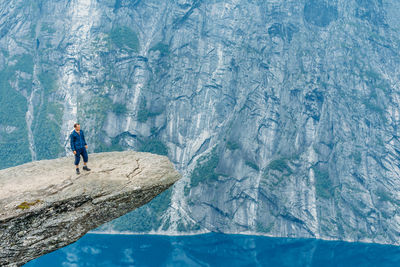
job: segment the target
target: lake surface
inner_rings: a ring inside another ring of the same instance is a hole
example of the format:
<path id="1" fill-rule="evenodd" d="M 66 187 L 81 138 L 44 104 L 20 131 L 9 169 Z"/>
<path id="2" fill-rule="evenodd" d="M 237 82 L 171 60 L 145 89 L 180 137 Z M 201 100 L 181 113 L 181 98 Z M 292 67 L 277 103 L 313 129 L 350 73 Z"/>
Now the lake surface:
<path id="1" fill-rule="evenodd" d="M 400 247 L 396 246 L 361 243 L 354 243 L 335 241 L 326 241 L 311 239 L 276 238 L 261 236 L 225 234 L 212 233 L 199 235 L 181 236 L 143 235 L 103 234 L 88 233 L 76 242 L 25 264 L 26 267 L 41 266 L 105 266 L 109 267 L 118 266 L 242 266 L 375 266 L 400 266 Z"/>

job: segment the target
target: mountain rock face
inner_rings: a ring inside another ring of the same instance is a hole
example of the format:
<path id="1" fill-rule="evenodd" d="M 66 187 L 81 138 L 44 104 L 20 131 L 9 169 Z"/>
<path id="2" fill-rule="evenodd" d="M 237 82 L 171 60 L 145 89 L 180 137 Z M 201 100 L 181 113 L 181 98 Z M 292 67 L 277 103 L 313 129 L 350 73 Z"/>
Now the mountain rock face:
<path id="1" fill-rule="evenodd" d="M 68 136 L 74 122 L 79 121 L 87 136 L 90 152 L 132 149 L 166 155 L 183 175 L 181 180 L 146 206 L 102 226 L 98 230 L 108 229 L 166 233 L 217 231 L 239 233 L 255 232 L 284 237 L 309 237 L 395 244 L 400 244 L 400 127 L 400 33 L 400 3 L 395 0 L 257 0 L 253 1 L 237 0 L 214 1 L 190 0 L 79 0 L 63 1 L 11 0 L 0 4 L 0 144 L 0 163 L 3 168 L 37 159 L 53 158 L 69 154 Z"/>
<path id="2" fill-rule="evenodd" d="M 122 152 L 109 152 L 89 154 L 90 171 L 82 171 L 81 175 L 76 175 L 72 157 L 66 157 L 50 160 L 34 161 L 22 165 L 0 170 L 0 266 L 20 266 L 33 259 L 74 242 L 84 235 L 88 231 L 143 205 L 168 188 L 180 178 L 180 174 L 176 171 L 167 157 L 143 152 L 126 151 Z"/>

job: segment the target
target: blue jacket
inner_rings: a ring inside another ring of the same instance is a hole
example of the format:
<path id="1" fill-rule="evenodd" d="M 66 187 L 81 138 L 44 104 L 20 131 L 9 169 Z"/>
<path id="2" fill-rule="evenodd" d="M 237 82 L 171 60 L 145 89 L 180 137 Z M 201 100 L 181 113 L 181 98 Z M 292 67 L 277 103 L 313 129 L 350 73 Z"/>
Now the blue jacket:
<path id="1" fill-rule="evenodd" d="M 76 151 L 77 149 L 82 148 L 86 145 L 87 145 L 86 140 L 85 142 L 84 132 L 81 128 L 80 133 L 80 134 L 77 133 L 75 129 L 71 132 L 70 137 L 70 144 L 72 151 Z"/>

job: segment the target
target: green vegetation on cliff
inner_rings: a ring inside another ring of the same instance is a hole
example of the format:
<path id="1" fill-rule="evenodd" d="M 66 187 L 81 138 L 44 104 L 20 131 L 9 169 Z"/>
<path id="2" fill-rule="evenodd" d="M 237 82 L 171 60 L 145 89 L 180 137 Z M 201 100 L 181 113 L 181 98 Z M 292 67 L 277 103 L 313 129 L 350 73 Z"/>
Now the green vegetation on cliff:
<path id="1" fill-rule="evenodd" d="M 113 43 L 120 49 L 127 48 L 134 50 L 136 52 L 140 51 L 139 50 L 139 40 L 135 32 L 131 29 L 125 26 L 119 26 L 112 29 L 109 35 L 112 42 Z"/>
<path id="2" fill-rule="evenodd" d="M 28 73 L 32 73 L 32 57 L 29 55 L 22 55 L 13 58 L 17 61 L 12 65 L 7 66 L 2 70 L 0 72 L 0 127 L 4 128 L 0 135 L 0 168 L 4 168 L 13 166 L 28 162 L 31 158 L 27 136 L 27 127 L 25 119 L 27 108 L 27 102 L 21 91 L 17 91 L 10 83 L 14 82 L 17 78 L 20 83 L 26 80 L 17 77 L 17 72 L 20 71 Z M 17 89 L 24 90 L 29 94 L 31 91 L 31 82 L 24 83 L 26 87 Z"/>
<path id="3" fill-rule="evenodd" d="M 195 168 L 192 172 L 190 180 L 190 187 L 194 187 L 198 185 L 200 183 L 206 182 L 210 182 L 218 180 L 218 176 L 221 175 L 215 171 L 218 165 L 219 161 L 219 156 L 217 152 L 217 148 L 215 146 L 210 153 L 202 156 L 197 160 L 197 164 Z"/>

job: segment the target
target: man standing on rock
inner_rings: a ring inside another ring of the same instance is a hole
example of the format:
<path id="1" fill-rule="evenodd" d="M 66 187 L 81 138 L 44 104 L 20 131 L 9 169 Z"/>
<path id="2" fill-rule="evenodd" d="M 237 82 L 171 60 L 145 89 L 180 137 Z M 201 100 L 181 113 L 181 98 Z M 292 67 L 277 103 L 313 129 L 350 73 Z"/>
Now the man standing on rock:
<path id="1" fill-rule="evenodd" d="M 82 153 L 84 163 L 83 170 L 89 171 L 92 170 L 87 167 L 88 155 L 86 148 L 88 147 L 86 142 L 85 139 L 83 130 L 80 130 L 80 124 L 75 122 L 74 127 L 75 129 L 71 132 L 70 137 L 70 145 L 75 157 L 76 174 L 80 174 L 79 168 L 80 156 Z"/>

